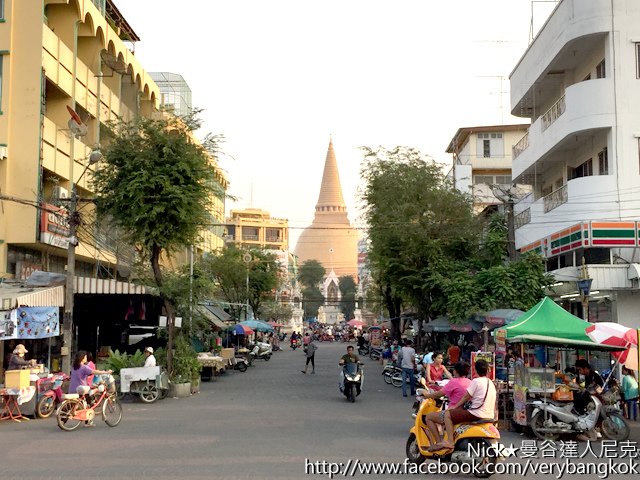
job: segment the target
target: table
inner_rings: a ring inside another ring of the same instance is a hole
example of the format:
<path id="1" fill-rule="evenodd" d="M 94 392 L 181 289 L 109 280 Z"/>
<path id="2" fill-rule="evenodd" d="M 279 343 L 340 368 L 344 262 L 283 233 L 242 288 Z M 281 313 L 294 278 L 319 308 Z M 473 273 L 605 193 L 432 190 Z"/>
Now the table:
<path id="1" fill-rule="evenodd" d="M 21 389 L 19 388 L 4 388 L 0 389 L 0 395 L 3 399 L 4 406 L 0 414 L 0 420 L 13 420 L 19 422 L 23 419 L 29 420 L 28 418 L 23 416 L 20 410 L 19 406 L 24 403 L 29 402 L 35 394 L 35 386 L 30 386 Z"/>
<path id="2" fill-rule="evenodd" d="M 203 366 L 203 375 L 201 376 L 204 381 L 207 381 L 213 378 L 225 369 L 225 361 L 222 356 L 217 356 L 205 354 L 198 355 L 198 362 Z"/>

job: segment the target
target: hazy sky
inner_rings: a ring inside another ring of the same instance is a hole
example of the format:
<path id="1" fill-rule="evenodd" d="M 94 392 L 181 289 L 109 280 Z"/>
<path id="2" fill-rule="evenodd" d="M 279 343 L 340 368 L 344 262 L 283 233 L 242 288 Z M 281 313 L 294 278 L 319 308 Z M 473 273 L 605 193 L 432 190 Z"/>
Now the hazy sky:
<path id="1" fill-rule="evenodd" d="M 270 211 L 272 216 L 289 219 L 292 250 L 302 229 L 312 221 L 329 138 L 332 134 L 345 198 L 352 221 L 357 221 L 357 190 L 362 156 L 358 146 L 414 146 L 447 166 L 452 162 L 445 149 L 459 127 L 524 122 L 510 115 L 508 76 L 528 46 L 532 27 L 537 32 L 556 2 L 523 0 L 224 0 L 116 0 L 116 5 L 142 40 L 135 45 L 135 53 L 147 71 L 167 71 L 182 74 L 193 92 L 193 105 L 205 109 L 203 132 L 222 133 L 227 139 L 220 165 L 227 172 L 231 185 L 229 193 L 239 199 L 228 208 L 256 207 Z"/>

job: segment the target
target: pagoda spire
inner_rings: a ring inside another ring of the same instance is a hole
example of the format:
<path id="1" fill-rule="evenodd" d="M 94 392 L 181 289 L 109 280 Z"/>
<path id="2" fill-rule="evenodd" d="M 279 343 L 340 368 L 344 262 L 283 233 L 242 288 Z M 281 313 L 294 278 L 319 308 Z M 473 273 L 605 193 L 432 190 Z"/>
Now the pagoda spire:
<path id="1" fill-rule="evenodd" d="M 318 201 L 316 205 L 316 213 L 321 212 L 346 212 L 346 205 L 344 201 L 335 154 L 331 136 L 326 157 L 323 175 Z"/>

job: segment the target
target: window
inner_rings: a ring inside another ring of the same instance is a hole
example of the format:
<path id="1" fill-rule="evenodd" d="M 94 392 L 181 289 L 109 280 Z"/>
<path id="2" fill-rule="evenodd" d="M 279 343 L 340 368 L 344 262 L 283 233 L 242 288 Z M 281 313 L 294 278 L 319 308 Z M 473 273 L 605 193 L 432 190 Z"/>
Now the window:
<path id="1" fill-rule="evenodd" d="M 585 162 L 572 170 L 571 173 L 571 179 L 579 178 L 593 175 L 592 160 L 591 158 Z"/>
<path id="2" fill-rule="evenodd" d="M 473 184 L 493 184 L 494 178 L 492 175 L 475 175 L 473 178 Z"/>
<path id="3" fill-rule="evenodd" d="M 640 43 L 636 43 L 636 78 L 640 79 Z"/>
<path id="4" fill-rule="evenodd" d="M 0 20 L 4 21 L 5 17 L 4 13 L 5 9 L 5 2 L 4 0 L 0 0 Z"/>
<path id="5" fill-rule="evenodd" d="M 596 67 L 596 78 L 600 79 L 601 78 L 606 78 L 605 64 L 605 60 L 602 60 Z"/>
<path id="6" fill-rule="evenodd" d="M 0 53 L 0 115 L 2 112 L 2 95 L 3 73 L 4 55 Z M 1 4 L 2 0 L 0 0 Z"/>
<path id="7" fill-rule="evenodd" d="M 598 153 L 599 175 L 607 175 L 609 174 L 608 167 L 608 156 L 607 149 L 606 146 L 603 150 Z"/>
<path id="8" fill-rule="evenodd" d="M 495 178 L 495 182 L 496 184 L 505 185 L 510 185 L 512 180 L 511 175 L 496 175 Z"/>
<path id="9" fill-rule="evenodd" d="M 495 133 L 478 133 L 477 137 L 476 156 L 486 158 L 495 157 L 504 157 L 504 151 L 503 134 L 497 132 Z"/>
<path id="10" fill-rule="evenodd" d="M 512 180 L 511 175 L 473 175 L 473 184 L 484 184 L 491 185 L 495 184 L 506 185 L 510 185 Z"/>

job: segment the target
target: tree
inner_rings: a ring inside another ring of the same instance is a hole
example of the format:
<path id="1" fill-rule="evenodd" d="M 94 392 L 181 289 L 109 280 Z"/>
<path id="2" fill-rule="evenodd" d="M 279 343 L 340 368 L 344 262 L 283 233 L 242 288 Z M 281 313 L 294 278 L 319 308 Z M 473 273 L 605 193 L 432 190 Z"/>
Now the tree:
<path id="1" fill-rule="evenodd" d="M 302 289 L 303 302 L 304 318 L 307 319 L 316 317 L 319 308 L 324 305 L 325 299 L 321 291 L 316 285 L 312 287 L 306 287 Z"/>
<path id="2" fill-rule="evenodd" d="M 168 332 L 167 365 L 171 372 L 172 366 L 173 330 L 175 308 L 165 289 L 160 259 L 163 253 L 171 254 L 177 249 L 197 243 L 200 231 L 211 222 L 207 206 L 213 196 L 224 197 L 224 191 L 215 180 L 215 171 L 211 160 L 218 150 L 218 137 L 207 136 L 201 144 L 195 141 L 191 133 L 200 126 L 195 116 L 181 118 L 173 117 L 154 119 L 140 117 L 129 122 L 112 123 L 104 153 L 105 158 L 94 174 L 94 188 L 98 213 L 112 218 L 115 225 L 121 228 L 127 238 L 150 263 L 155 282 L 159 289 L 168 318 L 167 327 Z"/>
<path id="3" fill-rule="evenodd" d="M 292 315 L 292 308 L 288 305 L 283 305 L 279 303 L 274 301 L 275 302 L 265 302 L 262 307 L 262 317 L 266 320 L 273 321 L 277 323 L 287 321 L 287 322 L 291 319 Z"/>
<path id="4" fill-rule="evenodd" d="M 470 199 L 451 187 L 443 175 L 441 167 L 415 149 L 404 147 L 387 150 L 381 147 L 376 150 L 364 147 L 365 158 L 361 174 L 366 183 L 360 198 L 364 201 L 364 216 L 367 222 L 370 244 L 369 257 L 375 282 L 379 285 L 391 320 L 395 336 L 400 337 L 399 324 L 402 305 L 411 306 L 417 310 L 419 323 L 431 316 L 437 315 L 435 299 L 442 294 L 440 279 L 451 273 L 457 262 L 466 258 L 475 248 L 477 224 L 473 216 Z"/>
<path id="5" fill-rule="evenodd" d="M 355 306 L 357 287 L 352 276 L 341 276 L 339 279 L 339 288 L 341 295 L 341 310 L 346 320 L 354 319 Z"/>
<path id="6" fill-rule="evenodd" d="M 323 280 L 326 274 L 326 269 L 316 259 L 311 259 L 304 262 L 299 269 L 298 278 L 301 284 L 306 287 L 317 287 Z"/>
<path id="7" fill-rule="evenodd" d="M 274 255 L 257 249 L 250 250 L 238 248 L 232 245 L 222 249 L 219 255 L 209 255 L 203 261 L 203 269 L 209 277 L 214 280 L 216 289 L 220 294 L 230 305 L 231 312 L 235 319 L 240 319 L 247 300 L 257 318 L 261 315 L 262 302 L 267 298 L 272 296 L 282 279 L 281 271 Z M 244 257 L 248 255 L 251 260 L 247 263 Z M 247 292 L 247 277 L 249 282 L 249 289 Z"/>

